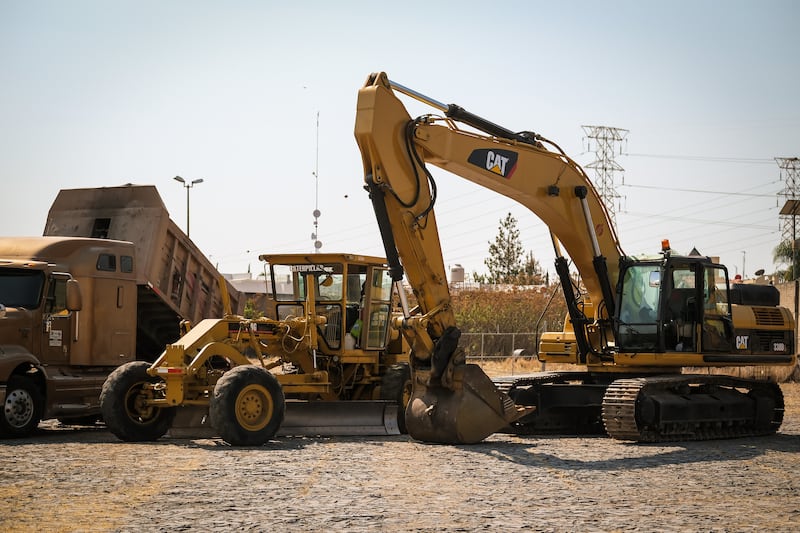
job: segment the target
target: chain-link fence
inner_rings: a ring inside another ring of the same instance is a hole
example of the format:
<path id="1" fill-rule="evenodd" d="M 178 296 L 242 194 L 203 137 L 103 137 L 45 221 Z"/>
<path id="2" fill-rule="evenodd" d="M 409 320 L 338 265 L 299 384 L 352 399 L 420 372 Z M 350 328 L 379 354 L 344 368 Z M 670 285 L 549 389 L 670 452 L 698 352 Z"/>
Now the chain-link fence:
<path id="1" fill-rule="evenodd" d="M 473 361 L 500 360 L 515 356 L 535 357 L 537 352 L 538 334 L 534 333 L 485 333 L 462 333 L 459 345 L 464 349 L 467 359 Z"/>

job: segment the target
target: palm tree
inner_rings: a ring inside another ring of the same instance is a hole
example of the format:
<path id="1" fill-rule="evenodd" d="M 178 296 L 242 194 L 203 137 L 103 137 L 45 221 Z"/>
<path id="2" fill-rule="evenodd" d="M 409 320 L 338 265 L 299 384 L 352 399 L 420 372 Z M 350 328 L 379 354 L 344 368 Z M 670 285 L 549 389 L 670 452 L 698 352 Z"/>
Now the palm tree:
<path id="1" fill-rule="evenodd" d="M 794 247 L 791 240 L 786 240 L 777 245 L 773 251 L 773 258 L 776 263 L 780 264 L 789 265 L 785 270 L 776 270 L 775 274 L 779 281 L 791 281 L 795 279 L 795 266 L 800 258 L 800 244 L 797 240 Z"/>

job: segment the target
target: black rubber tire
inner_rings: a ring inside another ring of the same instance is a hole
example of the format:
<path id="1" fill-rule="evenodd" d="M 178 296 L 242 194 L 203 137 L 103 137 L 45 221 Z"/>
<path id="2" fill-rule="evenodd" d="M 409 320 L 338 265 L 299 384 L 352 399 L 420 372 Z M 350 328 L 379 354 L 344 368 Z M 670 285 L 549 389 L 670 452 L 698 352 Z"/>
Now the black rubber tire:
<path id="1" fill-rule="evenodd" d="M 407 434 L 407 430 L 405 418 L 406 408 L 411 397 L 412 385 L 410 367 L 408 363 L 397 363 L 388 368 L 382 379 L 380 394 L 380 399 L 398 403 L 398 426 L 402 434 Z"/>
<path id="2" fill-rule="evenodd" d="M 42 416 L 44 408 L 44 399 L 41 392 L 32 379 L 19 375 L 12 375 L 7 382 L 5 400 L 2 406 L 2 413 L 0 413 L 0 438 L 17 438 L 29 436 L 37 428 Z"/>
<path id="3" fill-rule="evenodd" d="M 103 385 L 100 396 L 100 401 L 102 416 L 108 429 L 121 440 L 132 442 L 151 441 L 157 440 L 169 430 L 176 413 L 175 408 L 148 407 L 141 405 L 141 401 L 147 397 L 147 393 L 143 388 L 144 383 L 157 383 L 161 379 L 146 374 L 150 364 L 143 361 L 134 361 L 119 367 L 110 374 Z"/>
<path id="4" fill-rule="evenodd" d="M 285 399 L 282 388 L 276 377 L 264 368 L 251 365 L 240 365 L 225 373 L 216 384 L 209 406 L 209 419 L 211 425 L 223 440 L 234 446 L 259 446 L 274 437 L 283 421 L 285 414 Z"/>

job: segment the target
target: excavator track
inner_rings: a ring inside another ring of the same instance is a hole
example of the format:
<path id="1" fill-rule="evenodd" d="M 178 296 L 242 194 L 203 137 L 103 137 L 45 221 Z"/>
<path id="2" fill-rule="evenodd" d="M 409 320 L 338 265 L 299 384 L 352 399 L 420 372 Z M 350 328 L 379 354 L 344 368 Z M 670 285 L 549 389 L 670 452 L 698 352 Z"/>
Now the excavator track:
<path id="1" fill-rule="evenodd" d="M 724 376 L 680 374 L 615 380 L 608 386 L 602 402 L 602 417 L 606 432 L 614 439 L 642 442 L 667 442 L 732 438 L 774 434 L 781 426 L 785 406 L 779 384 Z"/>
<path id="2" fill-rule="evenodd" d="M 507 428 L 506 432 L 521 435 L 544 434 L 570 434 L 575 435 L 604 433 L 601 416 L 601 404 L 606 384 L 596 382 L 592 374 L 585 372 L 540 372 L 535 374 L 492 378 L 495 386 L 514 400 L 517 404 L 536 407 L 534 412 L 516 421 Z"/>

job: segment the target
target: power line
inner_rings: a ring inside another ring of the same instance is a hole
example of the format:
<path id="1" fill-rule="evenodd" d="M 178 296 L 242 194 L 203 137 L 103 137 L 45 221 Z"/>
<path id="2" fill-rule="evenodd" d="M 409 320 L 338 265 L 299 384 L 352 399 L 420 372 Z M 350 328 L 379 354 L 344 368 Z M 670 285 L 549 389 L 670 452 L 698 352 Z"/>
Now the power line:
<path id="1" fill-rule="evenodd" d="M 660 154 L 626 153 L 621 155 L 632 157 L 657 158 L 661 159 L 684 160 L 693 161 L 716 162 L 758 164 L 771 164 L 775 161 L 771 158 L 748 158 L 726 157 L 702 156 L 695 156 Z"/>
<path id="2" fill-rule="evenodd" d="M 688 189 L 682 188 L 657 186 L 639 185 L 624 183 L 620 186 L 625 187 L 644 189 L 661 190 L 676 192 L 699 193 L 708 194 L 734 196 L 757 197 L 765 197 L 774 198 L 776 193 L 770 194 L 763 194 L 712 190 Z"/>

